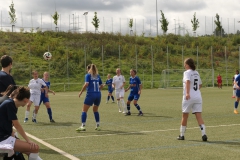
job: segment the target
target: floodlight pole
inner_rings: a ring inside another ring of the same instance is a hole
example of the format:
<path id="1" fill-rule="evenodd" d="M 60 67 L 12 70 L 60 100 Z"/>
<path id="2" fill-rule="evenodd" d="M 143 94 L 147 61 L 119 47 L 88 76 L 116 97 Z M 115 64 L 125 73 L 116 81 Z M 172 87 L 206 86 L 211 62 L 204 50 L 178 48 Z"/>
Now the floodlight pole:
<path id="1" fill-rule="evenodd" d="M 87 26 L 87 18 L 88 12 L 84 12 L 84 14 L 83 14 L 85 17 L 85 21 L 86 29 L 86 33 L 88 31 Z"/>
<path id="2" fill-rule="evenodd" d="M 157 37 L 158 35 L 158 20 L 157 9 L 158 11 L 157 6 L 157 0 L 156 1 L 156 27 Z"/>

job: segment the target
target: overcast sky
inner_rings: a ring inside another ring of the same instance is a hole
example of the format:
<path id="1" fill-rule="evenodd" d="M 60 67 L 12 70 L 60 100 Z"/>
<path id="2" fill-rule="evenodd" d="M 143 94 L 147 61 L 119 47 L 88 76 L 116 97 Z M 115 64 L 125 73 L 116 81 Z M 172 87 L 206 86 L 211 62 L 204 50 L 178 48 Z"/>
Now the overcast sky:
<path id="1" fill-rule="evenodd" d="M 156 0 L 13 0 L 15 6 L 17 18 L 16 28 L 23 27 L 27 30 L 30 28 L 42 28 L 46 30 L 53 29 L 55 26 L 51 17 L 55 11 L 55 7 L 60 16 L 58 26 L 60 29 L 65 31 L 74 29 L 79 32 L 94 31 L 94 27 L 91 23 L 95 11 L 96 12 L 100 21 L 99 31 L 114 32 L 120 32 L 124 34 L 129 33 L 128 23 L 130 18 L 134 18 L 133 32 L 137 32 L 139 34 L 145 33 L 145 35 L 156 35 L 157 30 L 156 19 Z M 187 33 L 192 34 L 191 20 L 193 17 L 194 12 L 196 12 L 196 16 L 200 23 L 200 27 L 197 31 L 197 34 L 212 34 L 213 28 L 215 27 L 213 21 L 217 13 L 219 14 L 225 31 L 231 33 L 235 32 L 240 29 L 240 16 L 240 4 L 239 0 L 161 0 L 157 0 L 157 12 L 158 20 L 161 19 L 160 9 L 162 11 L 169 22 L 168 33 L 185 34 Z M 10 26 L 10 22 L 8 13 L 12 0 L 4 0 L 0 0 L 1 19 L 0 22 L 1 28 L 6 30 L 6 26 Z M 159 22 L 158 27 L 158 33 L 162 35 L 161 25 Z M 87 11 L 89 13 L 86 17 L 82 14 Z"/>

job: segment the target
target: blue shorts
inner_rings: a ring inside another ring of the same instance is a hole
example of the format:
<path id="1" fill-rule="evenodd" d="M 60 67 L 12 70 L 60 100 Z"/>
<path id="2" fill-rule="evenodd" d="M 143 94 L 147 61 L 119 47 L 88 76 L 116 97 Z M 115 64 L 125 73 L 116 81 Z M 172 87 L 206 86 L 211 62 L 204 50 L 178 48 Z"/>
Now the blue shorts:
<path id="1" fill-rule="evenodd" d="M 136 93 L 138 94 L 132 94 L 130 93 L 128 97 L 128 101 L 137 100 L 140 98 L 140 94 Z"/>
<path id="2" fill-rule="evenodd" d="M 240 90 L 237 89 L 236 92 L 236 96 L 240 98 Z"/>
<path id="3" fill-rule="evenodd" d="M 41 94 L 39 105 L 40 106 L 43 101 L 43 104 L 47 102 L 49 102 L 49 98 L 45 97 L 45 94 L 43 97 Z"/>
<path id="4" fill-rule="evenodd" d="M 108 89 L 108 93 L 112 93 L 113 91 L 113 89 Z"/>
<path id="5" fill-rule="evenodd" d="M 84 101 L 84 104 L 91 106 L 94 104 L 95 106 L 99 106 L 101 101 L 101 92 L 97 93 L 87 93 Z"/>

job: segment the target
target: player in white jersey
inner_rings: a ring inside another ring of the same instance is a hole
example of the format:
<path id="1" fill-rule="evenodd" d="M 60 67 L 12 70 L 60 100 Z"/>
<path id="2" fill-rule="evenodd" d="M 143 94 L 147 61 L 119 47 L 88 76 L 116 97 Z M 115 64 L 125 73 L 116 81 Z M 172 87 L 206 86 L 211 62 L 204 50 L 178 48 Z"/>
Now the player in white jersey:
<path id="1" fill-rule="evenodd" d="M 33 79 L 30 80 L 29 83 L 28 87 L 30 88 L 30 97 L 29 101 L 27 105 L 27 108 L 25 112 L 25 117 L 24 122 L 25 124 L 28 120 L 28 118 L 30 110 L 31 104 L 34 103 L 35 108 L 33 112 L 32 122 L 37 123 L 36 119 L 39 108 L 40 102 L 41 91 L 41 87 L 44 86 L 45 93 L 46 95 L 44 96 L 48 97 L 48 89 L 45 82 L 42 79 L 38 78 L 38 73 L 37 71 L 33 71 L 32 73 Z"/>
<path id="2" fill-rule="evenodd" d="M 236 84 L 235 86 L 234 81 L 239 74 L 239 71 L 237 69 L 235 74 L 236 75 L 234 75 L 232 80 L 233 82 L 233 94 L 232 98 L 235 98 L 236 96 Z"/>
<path id="3" fill-rule="evenodd" d="M 116 74 L 113 78 L 112 85 L 114 89 L 115 87 L 115 95 L 117 100 L 117 104 L 119 108 L 119 112 L 126 113 L 126 106 L 124 100 L 124 95 L 125 91 L 124 87 L 125 83 L 125 79 L 123 75 L 121 75 L 121 71 L 120 68 L 117 68 L 116 70 Z"/>
<path id="4" fill-rule="evenodd" d="M 189 58 L 186 58 L 184 62 L 184 66 L 186 70 L 183 75 L 183 91 L 182 110 L 182 119 L 180 129 L 180 134 L 178 138 L 176 139 L 180 140 L 184 140 L 184 134 L 186 129 L 188 116 L 190 111 L 192 110 L 192 114 L 195 114 L 197 120 L 202 134 L 202 139 L 203 141 L 207 141 L 207 139 L 204 122 L 201 115 L 202 109 L 202 99 L 200 89 L 202 85 L 202 82 L 199 74 L 195 69 L 195 65 L 193 59 Z"/>

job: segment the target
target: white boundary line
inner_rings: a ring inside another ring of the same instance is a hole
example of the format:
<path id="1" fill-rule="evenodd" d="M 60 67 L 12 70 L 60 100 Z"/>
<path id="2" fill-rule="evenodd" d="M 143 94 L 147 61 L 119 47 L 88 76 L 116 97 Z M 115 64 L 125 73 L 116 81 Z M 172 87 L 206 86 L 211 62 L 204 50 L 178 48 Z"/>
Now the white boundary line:
<path id="1" fill-rule="evenodd" d="M 111 134 L 95 135 L 82 136 L 68 137 L 54 138 L 42 139 L 45 140 L 53 140 L 66 139 L 81 138 L 96 137 L 107 136 L 122 135 L 129 134 L 144 133 L 162 132 L 173 131 L 180 130 L 178 129 L 169 129 L 165 130 L 161 130 L 145 131 L 134 132 L 120 133 Z M 211 126 L 206 126 L 206 128 L 211 128 L 224 127 L 239 126 L 240 126 L 240 124 L 231 124 L 227 125 L 223 125 Z M 191 128 L 186 128 L 189 129 L 199 129 L 199 127 L 193 127 Z"/>
<path id="2" fill-rule="evenodd" d="M 80 159 L 65 152 L 59 149 L 48 143 L 47 143 L 40 139 L 30 134 L 26 133 L 27 136 L 35 140 L 51 149 L 57 152 L 70 159 L 71 160 L 80 160 Z"/>

